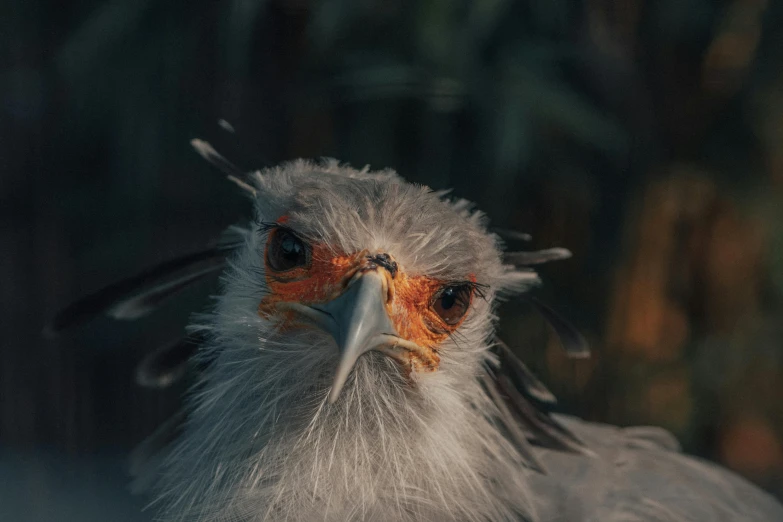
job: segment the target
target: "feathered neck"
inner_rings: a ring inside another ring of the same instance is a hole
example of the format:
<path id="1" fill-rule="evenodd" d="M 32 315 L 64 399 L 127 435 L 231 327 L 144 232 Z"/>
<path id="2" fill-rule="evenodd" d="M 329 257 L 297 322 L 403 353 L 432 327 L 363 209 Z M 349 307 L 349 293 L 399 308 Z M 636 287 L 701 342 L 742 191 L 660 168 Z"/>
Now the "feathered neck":
<path id="1" fill-rule="evenodd" d="M 531 516 L 523 460 L 489 419 L 493 407 L 474 377 L 466 374 L 467 362 L 445 357 L 441 370 L 408 383 L 391 361 L 379 354 L 368 354 L 359 361 L 338 402 L 330 406 L 325 400 L 331 370 L 335 362 L 335 349 L 323 340 L 305 334 L 249 342 L 224 330 L 215 360 L 190 398 L 190 415 L 184 434 L 166 457 L 158 486 L 165 520 L 321 520 L 330 521 L 399 520 L 448 520 L 517 521 Z"/>

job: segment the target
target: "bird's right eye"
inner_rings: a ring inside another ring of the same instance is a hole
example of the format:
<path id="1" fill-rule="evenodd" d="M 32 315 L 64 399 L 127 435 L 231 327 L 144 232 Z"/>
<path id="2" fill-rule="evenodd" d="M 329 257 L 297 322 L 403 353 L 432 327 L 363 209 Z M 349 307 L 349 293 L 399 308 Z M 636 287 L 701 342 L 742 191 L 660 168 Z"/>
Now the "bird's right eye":
<path id="1" fill-rule="evenodd" d="M 273 271 L 280 272 L 284 272 L 299 267 L 305 267 L 310 265 L 310 250 L 307 244 L 289 230 L 281 228 L 272 230 L 266 253 L 267 264 Z"/>

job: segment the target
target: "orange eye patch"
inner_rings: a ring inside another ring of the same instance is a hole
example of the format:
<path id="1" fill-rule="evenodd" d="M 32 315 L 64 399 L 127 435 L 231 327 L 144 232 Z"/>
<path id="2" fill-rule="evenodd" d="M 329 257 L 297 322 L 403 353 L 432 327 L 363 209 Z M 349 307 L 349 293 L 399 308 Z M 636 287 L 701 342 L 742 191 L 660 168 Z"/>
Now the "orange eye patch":
<path id="1" fill-rule="evenodd" d="M 274 243 L 277 231 L 273 231 L 267 241 L 265 260 L 266 280 L 270 294 L 263 299 L 259 307 L 260 312 L 272 313 L 275 304 L 279 302 L 298 302 L 304 304 L 312 304 L 326 302 L 340 295 L 348 282 L 360 268 L 363 255 L 359 253 L 353 255 L 335 256 L 332 251 L 323 245 L 318 244 L 310 245 L 310 263 L 306 266 L 297 266 L 280 273 L 270 263 L 269 252 Z"/>
<path id="2" fill-rule="evenodd" d="M 377 267 L 368 251 L 335 255 L 334 251 L 325 245 L 317 243 L 308 244 L 308 263 L 298 263 L 301 253 L 290 239 L 284 238 L 288 243 L 285 250 L 286 256 L 269 258 L 276 248 L 280 248 L 282 243 L 279 233 L 286 233 L 286 228 L 275 228 L 270 231 L 264 256 L 266 271 L 266 282 L 270 293 L 262 299 L 258 307 L 259 314 L 265 317 L 277 315 L 276 304 L 283 302 L 294 302 L 310 305 L 331 301 L 340 295 L 358 271 L 375 269 L 381 270 L 386 274 L 389 287 L 389 294 L 386 308 L 399 336 L 418 345 L 423 350 L 407 352 L 407 365 L 420 371 L 434 371 L 439 365 L 438 346 L 463 323 L 472 297 L 472 290 L 460 298 L 459 306 L 465 306 L 458 315 L 452 314 L 444 317 L 434 304 L 444 289 L 445 281 L 422 276 L 408 276 L 403 269 L 388 270 Z M 293 317 L 284 316 L 284 325 Z"/>

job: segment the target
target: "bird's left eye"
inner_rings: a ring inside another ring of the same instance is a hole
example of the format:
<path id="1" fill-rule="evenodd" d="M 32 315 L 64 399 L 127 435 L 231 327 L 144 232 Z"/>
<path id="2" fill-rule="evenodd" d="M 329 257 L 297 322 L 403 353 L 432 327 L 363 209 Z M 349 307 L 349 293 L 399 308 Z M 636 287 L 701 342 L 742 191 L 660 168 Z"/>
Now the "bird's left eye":
<path id="1" fill-rule="evenodd" d="M 272 235 L 267 246 L 267 263 L 272 270 L 279 272 L 290 270 L 299 267 L 308 266 L 310 262 L 310 251 L 307 245 L 291 231 L 284 229 L 277 229 L 272 231 Z"/>
<path id="2" fill-rule="evenodd" d="M 453 285 L 444 288 L 437 294 L 432 305 L 433 311 L 448 325 L 456 325 L 463 317 L 469 308 L 473 292 L 473 288 L 468 285 Z"/>

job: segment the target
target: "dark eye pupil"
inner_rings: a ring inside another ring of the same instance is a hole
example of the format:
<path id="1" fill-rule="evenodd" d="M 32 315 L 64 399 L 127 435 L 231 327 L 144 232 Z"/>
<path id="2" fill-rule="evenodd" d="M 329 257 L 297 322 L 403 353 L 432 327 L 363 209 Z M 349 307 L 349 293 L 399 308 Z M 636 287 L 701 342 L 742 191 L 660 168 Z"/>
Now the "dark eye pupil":
<path id="1" fill-rule="evenodd" d="M 458 324 L 467 311 L 470 304 L 472 293 L 472 287 L 468 286 L 453 286 L 443 289 L 440 293 L 431 307 L 447 325 L 454 325 Z"/>
<path id="2" fill-rule="evenodd" d="M 449 310 L 455 305 L 457 297 L 453 289 L 450 288 L 443 292 L 441 297 L 441 301 L 440 306 L 445 310 Z"/>
<path id="3" fill-rule="evenodd" d="M 309 257 L 307 248 L 303 242 L 291 232 L 283 229 L 273 230 L 267 249 L 267 261 L 269 266 L 272 270 L 280 272 L 309 264 Z"/>
<path id="4" fill-rule="evenodd" d="M 291 236 L 289 235 L 284 238 L 281 243 L 281 248 L 282 252 L 286 257 L 295 258 L 301 253 L 303 249 L 301 243 Z"/>

